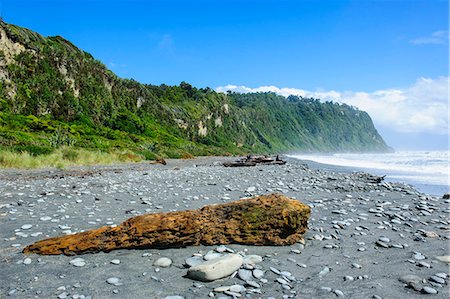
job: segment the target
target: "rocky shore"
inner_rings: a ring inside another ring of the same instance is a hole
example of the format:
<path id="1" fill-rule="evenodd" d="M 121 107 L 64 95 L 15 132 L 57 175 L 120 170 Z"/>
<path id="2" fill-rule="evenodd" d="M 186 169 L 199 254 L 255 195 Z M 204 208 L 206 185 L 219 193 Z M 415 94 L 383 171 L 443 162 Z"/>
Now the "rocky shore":
<path id="1" fill-rule="evenodd" d="M 0 172 L 0 298 L 253 298 L 449 298 L 449 280 L 450 200 L 423 194 L 406 185 L 374 181 L 370 174 L 343 172 L 287 158 L 287 165 L 264 165 L 247 168 L 225 168 L 222 164 L 228 158 L 199 158 L 191 160 L 171 160 L 165 165 L 141 164 L 60 170 L 46 170 L 22 171 L 4 170 Z M 42 239 L 94 229 L 106 225 L 115 226 L 131 217 L 147 213 L 176 211 L 196 209 L 209 204 L 229 202 L 240 198 L 276 192 L 295 198 L 310 206 L 312 212 L 304 242 L 286 246 L 255 246 L 234 244 L 223 246 L 192 246 L 169 249 L 118 250 L 107 253 L 86 254 L 78 256 L 44 256 L 22 253 L 23 247 Z M 224 278 L 198 279 L 200 265 L 206 261 L 229 266 Z"/>

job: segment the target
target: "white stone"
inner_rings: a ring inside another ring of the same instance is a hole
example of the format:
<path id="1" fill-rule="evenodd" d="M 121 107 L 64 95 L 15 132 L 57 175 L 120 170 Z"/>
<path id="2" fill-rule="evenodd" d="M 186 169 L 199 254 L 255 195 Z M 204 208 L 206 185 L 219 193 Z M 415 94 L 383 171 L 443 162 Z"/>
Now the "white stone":
<path id="1" fill-rule="evenodd" d="M 106 282 L 110 284 L 115 286 L 119 286 L 123 284 L 121 283 L 119 278 L 115 277 L 111 277 L 107 279 Z"/>
<path id="2" fill-rule="evenodd" d="M 27 265 L 31 264 L 32 261 L 31 258 L 25 258 L 23 262 L 23 264 Z"/>
<path id="3" fill-rule="evenodd" d="M 259 263 L 263 261 L 262 257 L 258 255 L 246 255 L 248 256 L 244 256 L 244 263 L 247 264 L 255 264 Z"/>
<path id="4" fill-rule="evenodd" d="M 163 268 L 168 267 L 172 264 L 172 260 L 166 257 L 161 257 L 155 261 L 153 265 L 157 267 L 161 267 Z"/>
<path id="5" fill-rule="evenodd" d="M 246 191 L 247 192 L 249 193 L 254 192 L 256 191 L 256 187 L 252 186 L 250 187 L 248 187 Z"/>
<path id="6" fill-rule="evenodd" d="M 230 275 L 239 269 L 243 263 L 243 258 L 238 254 L 229 254 L 222 257 L 207 261 L 198 265 L 192 267 L 188 270 L 187 275 L 189 278 L 202 281 L 213 281 Z"/>
<path id="7" fill-rule="evenodd" d="M 85 266 L 86 264 L 85 260 L 81 258 L 76 258 L 72 260 L 69 263 L 73 265 L 73 266 L 80 267 Z"/>
<path id="8" fill-rule="evenodd" d="M 253 272 L 253 276 L 257 279 L 259 279 L 263 277 L 264 275 L 264 271 L 263 271 L 259 269 L 254 269 Z"/>
<path id="9" fill-rule="evenodd" d="M 120 260 L 118 259 L 114 259 L 110 261 L 110 263 L 116 265 L 120 264 Z"/>
<path id="10" fill-rule="evenodd" d="M 33 225 L 29 224 L 24 224 L 26 225 L 22 225 L 21 229 L 26 230 L 27 230 L 33 227 Z"/>
<path id="11" fill-rule="evenodd" d="M 210 251 L 202 258 L 205 258 L 203 259 L 207 261 L 210 260 L 215 259 L 223 256 L 223 254 L 217 252 L 211 251 Z"/>

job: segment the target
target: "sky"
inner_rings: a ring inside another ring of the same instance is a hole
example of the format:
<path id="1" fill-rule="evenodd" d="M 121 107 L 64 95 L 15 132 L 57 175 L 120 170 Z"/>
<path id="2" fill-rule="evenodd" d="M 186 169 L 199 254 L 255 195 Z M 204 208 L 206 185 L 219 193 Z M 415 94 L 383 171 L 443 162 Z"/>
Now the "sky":
<path id="1" fill-rule="evenodd" d="M 184 80 L 197 87 L 210 87 L 220 91 L 234 90 L 240 92 L 271 91 L 284 95 L 294 94 L 346 103 L 368 112 L 377 128 L 388 144 L 398 150 L 413 149 L 448 149 L 449 114 L 448 103 L 449 68 L 448 43 L 449 9 L 447 0 L 307 0 L 192 0 L 145 1 L 141 0 L 0 0 L 0 14 L 6 22 L 25 27 L 47 36 L 60 35 L 94 56 L 121 77 L 134 79 L 143 83 L 177 85 Z"/>

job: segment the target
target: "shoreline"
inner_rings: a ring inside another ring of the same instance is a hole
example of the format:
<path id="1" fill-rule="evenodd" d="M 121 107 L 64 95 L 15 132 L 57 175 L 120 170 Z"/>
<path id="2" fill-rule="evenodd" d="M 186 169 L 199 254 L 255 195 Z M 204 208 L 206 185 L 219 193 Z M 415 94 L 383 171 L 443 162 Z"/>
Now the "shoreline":
<path id="1" fill-rule="evenodd" d="M 232 157 L 203 157 L 189 160 L 167 160 L 167 166 L 144 163 L 73 168 L 65 170 L 33 170 L 21 175 L 13 171 L 0 173 L 0 188 L 3 195 L 0 205 L 0 265 L 3 276 L 11 279 L 0 280 L 0 297 L 25 298 L 163 298 L 177 295 L 183 298 L 211 298 L 233 298 L 215 288 L 236 285 L 241 286 L 239 294 L 251 298 L 326 298 L 339 297 L 341 293 L 347 298 L 422 298 L 425 286 L 436 291 L 432 298 L 449 298 L 448 275 L 441 285 L 429 279 L 434 276 L 448 274 L 448 264 L 440 261 L 436 257 L 449 255 L 450 226 L 448 201 L 424 194 L 407 185 L 394 183 L 374 184 L 368 181 L 368 176 L 332 166 L 326 169 L 320 165 L 289 158 L 286 165 L 273 165 L 236 168 L 223 167 L 222 162 L 236 159 Z M 196 209 L 209 204 L 228 202 L 244 197 L 278 192 L 307 204 L 313 209 L 304 242 L 288 246 L 256 246 L 232 244 L 226 247 L 245 256 L 258 255 L 263 261 L 251 267 L 262 271 L 262 278 L 252 278 L 256 285 L 250 285 L 239 275 L 211 282 L 199 282 L 186 278 L 186 260 L 194 255 L 204 256 L 219 246 L 191 246 L 183 248 L 129 250 L 118 250 L 107 253 L 87 254 L 75 257 L 27 255 L 20 253 L 25 246 L 44 238 L 121 223 L 128 218 L 142 214 Z M 173 264 L 166 268 L 158 267 L 153 264 L 161 256 L 172 260 Z M 408 286 L 407 275 L 421 277 L 416 290 Z M 276 271 L 290 274 L 289 285 L 285 286 Z M 84 261 L 76 266 L 70 262 L 79 257 Z M 112 278 L 120 279 L 117 285 L 106 282 Z"/>

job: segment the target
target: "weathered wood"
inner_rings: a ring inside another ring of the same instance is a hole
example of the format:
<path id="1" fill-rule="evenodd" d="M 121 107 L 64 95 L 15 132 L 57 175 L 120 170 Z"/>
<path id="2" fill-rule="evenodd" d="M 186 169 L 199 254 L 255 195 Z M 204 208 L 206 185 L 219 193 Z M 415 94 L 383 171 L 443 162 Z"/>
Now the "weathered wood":
<path id="1" fill-rule="evenodd" d="M 191 210 L 165 213 L 147 214 L 131 218 L 116 227 L 105 226 L 97 229 L 66 236 L 56 237 L 39 241 L 26 247 L 22 252 L 49 255 L 65 254 L 70 255 L 98 252 L 102 251 L 107 252 L 117 249 L 148 248 L 175 248 L 202 244 L 206 245 L 229 244 L 234 243 L 256 245 L 284 245 L 293 244 L 302 239 L 302 234 L 307 230 L 307 222 L 310 216 L 310 207 L 296 200 L 277 194 L 271 194 L 218 205 L 209 205 L 197 210 Z"/>

